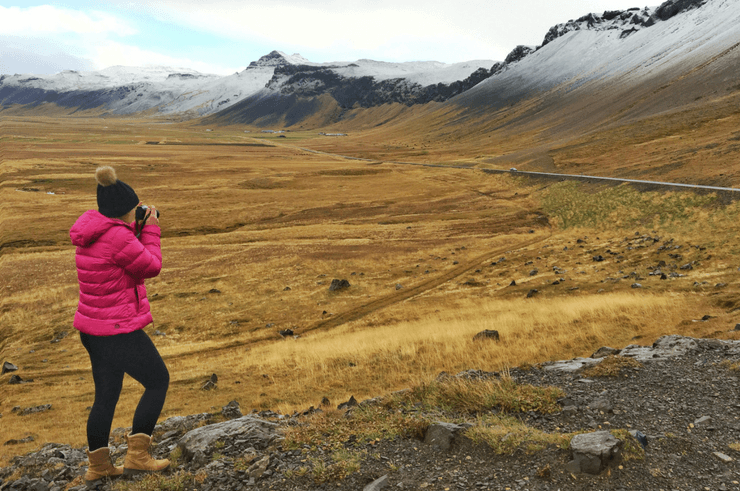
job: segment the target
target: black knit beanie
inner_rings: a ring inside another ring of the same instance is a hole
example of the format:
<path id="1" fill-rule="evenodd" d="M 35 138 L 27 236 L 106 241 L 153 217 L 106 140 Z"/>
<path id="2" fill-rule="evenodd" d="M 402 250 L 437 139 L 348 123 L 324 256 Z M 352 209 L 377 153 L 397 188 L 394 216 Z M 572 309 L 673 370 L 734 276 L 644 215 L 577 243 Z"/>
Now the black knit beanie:
<path id="1" fill-rule="evenodd" d="M 122 181 L 117 179 L 115 170 L 111 167 L 107 166 L 102 166 L 96 170 L 98 211 L 103 215 L 110 218 L 115 218 L 122 217 L 135 208 L 136 208 L 140 201 L 134 190 L 128 185 Z"/>

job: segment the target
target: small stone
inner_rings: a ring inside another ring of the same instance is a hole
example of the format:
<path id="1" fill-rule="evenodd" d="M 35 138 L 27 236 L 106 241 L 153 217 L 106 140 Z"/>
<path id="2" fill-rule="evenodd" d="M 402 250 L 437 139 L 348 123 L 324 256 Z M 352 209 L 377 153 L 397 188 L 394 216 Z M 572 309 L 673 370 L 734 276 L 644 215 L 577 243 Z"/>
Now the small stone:
<path id="1" fill-rule="evenodd" d="M 702 424 L 711 422 L 712 418 L 709 416 L 704 416 L 694 421 L 694 425 L 697 426 Z"/>
<path id="2" fill-rule="evenodd" d="M 644 287 L 639 283 L 633 283 L 630 288 L 637 289 Z"/>
<path id="3" fill-rule="evenodd" d="M 338 405 L 337 409 L 341 410 L 342 409 L 346 409 L 357 406 L 358 404 L 357 400 L 352 395 L 351 398 L 346 402 L 342 403 Z"/>
<path id="4" fill-rule="evenodd" d="M 526 298 L 530 298 L 534 297 L 537 293 L 539 293 L 537 289 L 531 289 L 526 296 Z"/>
<path id="5" fill-rule="evenodd" d="M 732 462 L 734 459 L 727 455 L 723 453 L 719 452 L 713 452 L 713 453 L 717 458 L 726 463 Z"/>
<path id="6" fill-rule="evenodd" d="M 363 489 L 363 491 L 379 491 L 386 487 L 388 483 L 388 476 L 387 474 L 366 485 Z"/>
<path id="7" fill-rule="evenodd" d="M 397 291 L 401 289 L 403 289 L 403 286 L 401 284 L 397 284 L 396 283 L 395 288 Z"/>

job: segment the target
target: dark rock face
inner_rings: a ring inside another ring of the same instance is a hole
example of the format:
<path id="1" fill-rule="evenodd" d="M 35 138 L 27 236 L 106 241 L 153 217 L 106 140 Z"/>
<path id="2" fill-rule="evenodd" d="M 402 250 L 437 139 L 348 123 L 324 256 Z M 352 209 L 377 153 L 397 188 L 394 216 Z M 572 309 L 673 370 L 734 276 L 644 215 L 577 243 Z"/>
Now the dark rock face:
<path id="1" fill-rule="evenodd" d="M 532 47 L 521 45 L 519 45 L 511 51 L 508 55 L 505 60 L 505 64 L 514 63 L 521 60 L 530 54 L 537 50 Z"/>
<path id="2" fill-rule="evenodd" d="M 655 14 L 660 20 L 667 20 L 676 15 L 682 12 L 697 8 L 705 4 L 707 0 L 668 0 L 662 4 L 656 11 Z"/>
<path id="3" fill-rule="evenodd" d="M 492 72 L 481 67 L 465 79 L 448 84 L 439 83 L 425 87 L 402 78 L 385 80 L 377 80 L 370 76 L 346 78 L 333 71 L 331 67 L 319 67 L 304 65 L 284 65 L 276 67 L 272 80 L 267 84 L 266 88 L 278 90 L 284 95 L 296 95 L 302 97 L 315 97 L 325 94 L 331 95 L 342 108 L 350 108 L 356 105 L 363 107 L 372 107 L 390 103 L 400 103 L 410 105 L 432 102 L 442 102 L 469 89 L 491 76 Z"/>

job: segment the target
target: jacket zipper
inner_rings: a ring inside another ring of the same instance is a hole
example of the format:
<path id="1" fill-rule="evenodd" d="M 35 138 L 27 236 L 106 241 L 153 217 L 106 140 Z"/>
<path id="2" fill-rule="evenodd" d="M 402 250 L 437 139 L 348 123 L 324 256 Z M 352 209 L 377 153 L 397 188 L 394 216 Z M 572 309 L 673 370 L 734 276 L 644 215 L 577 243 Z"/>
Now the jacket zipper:
<path id="1" fill-rule="evenodd" d="M 138 288 L 135 284 L 134 289 L 134 290 L 136 301 L 136 311 L 138 314 L 140 307 L 140 301 L 138 292 Z"/>

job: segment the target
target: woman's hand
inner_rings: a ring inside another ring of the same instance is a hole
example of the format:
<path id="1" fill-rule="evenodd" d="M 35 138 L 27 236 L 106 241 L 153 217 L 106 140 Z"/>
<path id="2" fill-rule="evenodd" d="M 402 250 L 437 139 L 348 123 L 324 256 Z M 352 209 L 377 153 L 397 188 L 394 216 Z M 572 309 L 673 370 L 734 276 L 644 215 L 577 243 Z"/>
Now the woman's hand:
<path id="1" fill-rule="evenodd" d="M 153 206 L 149 206 L 148 209 L 147 214 L 145 218 L 145 223 L 153 223 L 159 226 L 159 221 L 157 217 L 157 215 L 156 208 Z"/>

